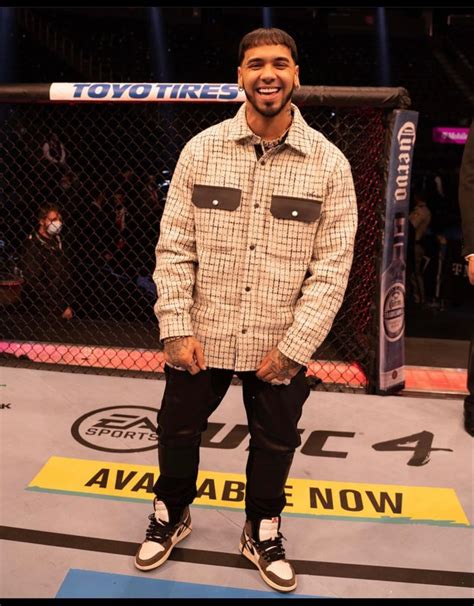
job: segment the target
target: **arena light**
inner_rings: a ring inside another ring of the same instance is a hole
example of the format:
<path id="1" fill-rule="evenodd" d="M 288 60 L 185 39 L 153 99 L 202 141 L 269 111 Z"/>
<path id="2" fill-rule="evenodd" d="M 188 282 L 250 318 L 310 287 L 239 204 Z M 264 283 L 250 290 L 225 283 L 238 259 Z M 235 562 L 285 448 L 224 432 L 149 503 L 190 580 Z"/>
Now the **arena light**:
<path id="1" fill-rule="evenodd" d="M 273 15 L 272 8 L 270 7 L 262 7 L 262 15 L 263 27 L 268 28 L 273 27 Z"/>
<path id="2" fill-rule="evenodd" d="M 156 78 L 159 82 L 166 82 L 171 79 L 166 40 L 166 36 L 164 20 L 161 7 L 149 7 L 150 31 L 150 39 L 151 43 L 150 48 L 151 62 L 151 66 Z"/>
<path id="3" fill-rule="evenodd" d="M 14 44 L 13 40 L 14 26 L 14 7 L 0 7 L 0 56 L 2 59 L 0 62 L 0 82 L 4 83 L 11 82 L 12 80 L 14 61 Z"/>
<path id="4" fill-rule="evenodd" d="M 379 86 L 390 86 L 391 76 L 390 72 L 389 45 L 386 22 L 386 15 L 384 7 L 377 7 L 377 20 L 376 18 L 377 28 L 376 32 L 377 38 L 377 43 L 379 64 L 378 83 Z"/>

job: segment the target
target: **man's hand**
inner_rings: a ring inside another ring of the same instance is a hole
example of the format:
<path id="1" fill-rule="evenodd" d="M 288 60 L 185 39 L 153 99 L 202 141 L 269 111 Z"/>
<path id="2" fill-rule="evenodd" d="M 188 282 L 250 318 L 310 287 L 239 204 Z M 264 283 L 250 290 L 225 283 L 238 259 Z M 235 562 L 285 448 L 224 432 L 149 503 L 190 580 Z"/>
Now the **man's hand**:
<path id="1" fill-rule="evenodd" d="M 191 336 L 187 336 L 178 339 L 174 339 L 170 341 L 164 340 L 164 354 L 165 360 L 170 366 L 189 371 L 193 376 L 202 370 L 206 370 L 203 348 L 197 339 Z"/>
<path id="2" fill-rule="evenodd" d="M 258 378 L 266 382 L 280 384 L 289 382 L 299 371 L 302 367 L 302 365 L 288 358 L 284 355 L 275 347 L 269 354 L 267 354 L 260 364 L 257 370 L 256 375 Z"/>
<path id="3" fill-rule="evenodd" d="M 471 285 L 474 285 L 474 256 L 470 256 L 468 260 L 468 278 L 470 282 Z"/>

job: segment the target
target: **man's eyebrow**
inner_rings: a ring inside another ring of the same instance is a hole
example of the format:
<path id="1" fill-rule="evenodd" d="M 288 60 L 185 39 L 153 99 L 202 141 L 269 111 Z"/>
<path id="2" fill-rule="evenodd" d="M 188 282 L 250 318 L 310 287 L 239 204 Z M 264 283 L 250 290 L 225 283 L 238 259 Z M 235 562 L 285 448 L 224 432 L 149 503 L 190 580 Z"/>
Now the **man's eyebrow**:
<path id="1" fill-rule="evenodd" d="M 290 63 L 290 59 L 288 57 L 284 56 L 278 57 L 278 56 L 271 59 L 272 62 L 283 62 Z M 262 57 L 253 57 L 247 61 L 247 64 L 262 62 L 266 60 Z"/>

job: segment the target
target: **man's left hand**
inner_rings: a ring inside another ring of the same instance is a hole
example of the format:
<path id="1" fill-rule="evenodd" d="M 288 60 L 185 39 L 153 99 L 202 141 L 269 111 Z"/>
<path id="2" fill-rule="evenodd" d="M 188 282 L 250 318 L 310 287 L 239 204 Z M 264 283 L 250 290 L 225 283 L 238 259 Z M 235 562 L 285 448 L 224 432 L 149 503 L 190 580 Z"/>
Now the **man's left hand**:
<path id="1" fill-rule="evenodd" d="M 302 367 L 302 365 L 288 358 L 277 349 L 279 348 L 274 348 L 269 354 L 268 353 L 257 368 L 256 376 L 263 381 L 276 384 L 287 384 L 299 371 Z"/>

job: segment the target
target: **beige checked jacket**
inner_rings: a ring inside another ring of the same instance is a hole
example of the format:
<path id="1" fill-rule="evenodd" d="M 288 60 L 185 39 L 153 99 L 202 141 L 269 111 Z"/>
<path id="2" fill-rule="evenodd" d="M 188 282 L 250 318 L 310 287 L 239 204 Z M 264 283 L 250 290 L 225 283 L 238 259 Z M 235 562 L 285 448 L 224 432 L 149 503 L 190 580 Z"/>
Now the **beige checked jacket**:
<path id="1" fill-rule="evenodd" d="M 159 322 L 161 338 L 193 335 L 202 343 L 208 367 L 233 369 L 237 371 L 255 370 L 266 354 L 276 347 L 290 359 L 306 366 L 329 331 L 343 298 L 352 262 L 357 216 L 356 200 L 350 166 L 344 155 L 320 133 L 309 127 L 296 106 L 292 106 L 294 118 L 284 145 L 268 150 L 258 161 L 254 145 L 261 141 L 247 126 L 244 104 L 235 116 L 203 131 L 188 142 L 182 151 L 170 185 L 156 251 L 157 264 L 154 275 L 158 296 L 155 309 Z"/>

